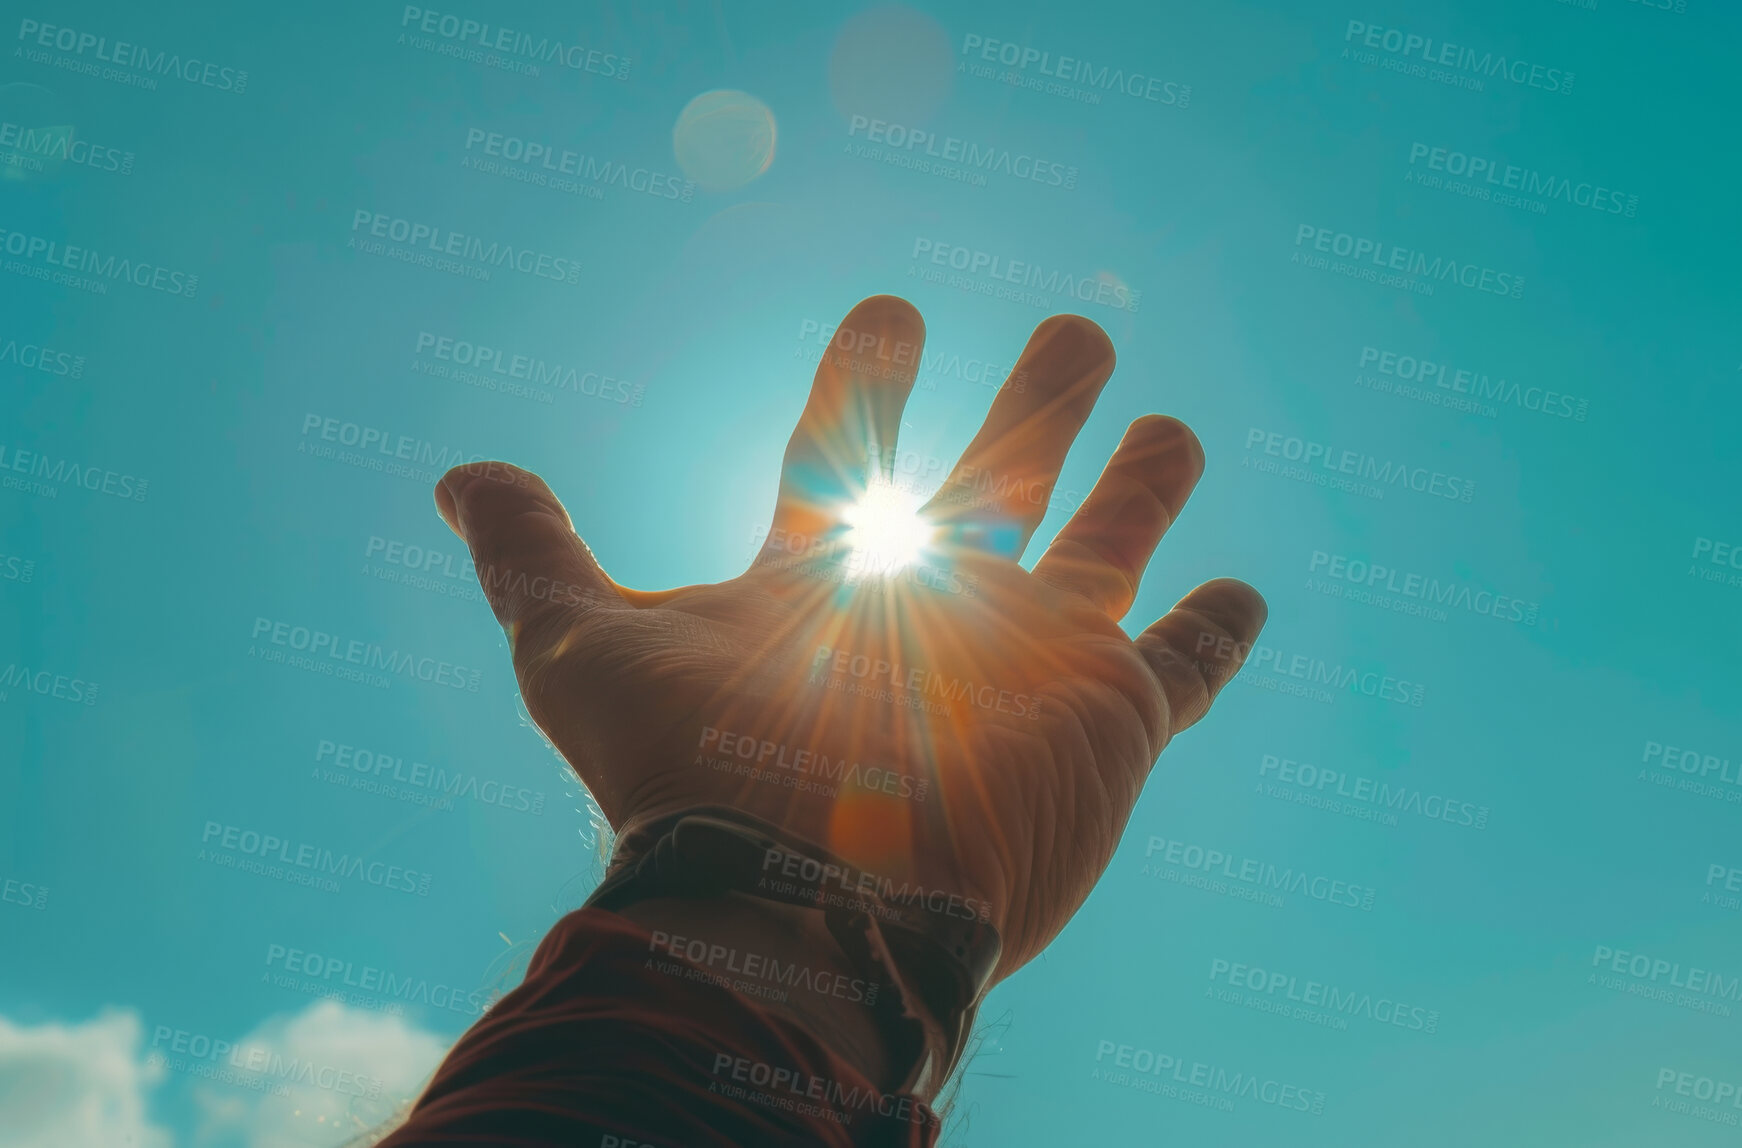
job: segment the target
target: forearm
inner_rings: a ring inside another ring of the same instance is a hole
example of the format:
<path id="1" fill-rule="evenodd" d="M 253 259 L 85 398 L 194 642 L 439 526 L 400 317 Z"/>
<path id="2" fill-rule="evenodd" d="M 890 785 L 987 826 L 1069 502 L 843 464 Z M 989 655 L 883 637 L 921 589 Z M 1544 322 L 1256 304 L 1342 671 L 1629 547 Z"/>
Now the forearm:
<path id="1" fill-rule="evenodd" d="M 648 899 L 623 912 L 595 907 L 572 912 L 558 921 L 533 953 L 525 979 L 459 1038 L 390 1144 L 513 1143 L 531 1145 L 846 1145 L 933 1148 L 939 1131 L 938 1119 L 912 1089 L 892 1094 L 865 1075 L 878 1069 L 877 1057 L 854 1057 L 853 1016 L 774 1008 L 756 999 L 758 985 L 725 969 L 727 962 L 670 957 L 670 945 L 699 943 L 698 931 L 741 941 L 731 962 L 745 969 L 770 959 L 759 951 L 779 946 L 810 957 L 809 942 L 776 921 L 714 919 L 694 903 Z M 737 979 L 753 991 L 748 995 L 729 986 Z"/>
<path id="2" fill-rule="evenodd" d="M 626 906 L 619 913 L 652 932 L 650 959 L 672 961 L 683 959 L 708 971 L 759 1005 L 802 1028 L 873 1082 L 887 1082 L 893 1067 L 873 1007 L 879 995 L 896 993 L 895 985 L 868 983 L 837 945 L 818 911 L 729 893 L 717 899 L 648 898 Z M 922 1091 L 917 1098 L 929 1103 L 933 1096 Z"/>

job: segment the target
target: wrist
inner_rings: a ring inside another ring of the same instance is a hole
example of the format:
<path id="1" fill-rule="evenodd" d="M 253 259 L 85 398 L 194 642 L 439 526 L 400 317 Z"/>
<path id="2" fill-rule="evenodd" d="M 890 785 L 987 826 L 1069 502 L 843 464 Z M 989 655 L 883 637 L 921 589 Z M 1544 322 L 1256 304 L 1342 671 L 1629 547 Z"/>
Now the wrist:
<path id="1" fill-rule="evenodd" d="M 890 885 L 812 841 L 788 835 L 774 824 L 730 807 L 700 806 L 643 821 L 620 835 L 609 871 L 587 904 L 620 913 L 633 904 L 648 905 L 630 918 L 649 930 L 650 943 L 682 958 L 660 972 L 724 985 L 747 1002 L 753 995 L 809 1033 L 867 1078 L 884 1097 L 935 1098 L 962 1051 L 1001 948 L 999 933 L 976 914 L 949 913 L 937 890 Z M 773 972 L 782 988 L 775 991 L 738 975 L 765 976 Z"/>
<path id="2" fill-rule="evenodd" d="M 878 1001 L 898 992 L 897 986 L 871 981 L 843 954 L 818 911 L 728 892 L 713 898 L 657 897 L 635 901 L 615 911 L 650 931 L 650 959 L 687 962 L 713 981 L 803 1030 L 883 1090 L 896 1068 L 876 1011 Z M 928 1102 L 936 1087 L 916 1092 Z"/>

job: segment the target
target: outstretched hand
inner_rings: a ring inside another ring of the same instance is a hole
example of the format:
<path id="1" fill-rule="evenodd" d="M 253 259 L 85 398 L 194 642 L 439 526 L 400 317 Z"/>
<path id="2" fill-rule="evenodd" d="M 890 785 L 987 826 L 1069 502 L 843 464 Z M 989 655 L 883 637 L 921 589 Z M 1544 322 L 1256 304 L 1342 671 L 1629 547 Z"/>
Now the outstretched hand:
<path id="1" fill-rule="evenodd" d="M 831 341 L 787 450 L 769 540 L 746 573 L 722 583 L 646 593 L 618 585 L 604 573 L 557 499 L 537 476 L 499 462 L 451 469 L 436 487 L 437 509 L 469 547 L 492 608 L 507 634 L 527 711 L 582 778 L 615 830 L 704 803 L 738 807 L 823 844 L 869 872 L 991 922 L 1004 939 L 995 981 L 1033 959 L 1067 923 L 1107 866 L 1151 767 L 1172 736 L 1200 719 L 1257 637 L 1267 610 L 1255 589 L 1227 578 L 1200 585 L 1133 641 L 1120 627 L 1150 556 L 1203 473 L 1202 447 L 1184 423 L 1154 414 L 1134 421 L 1089 495 L 1029 573 L 1017 563 L 1042 519 L 1065 456 L 1113 370 L 1114 350 L 1101 328 L 1081 316 L 1054 316 L 1039 324 L 981 429 L 919 517 L 927 535 L 922 565 L 891 570 L 866 562 L 852 508 L 890 485 L 902 412 L 913 385 L 925 328 L 913 306 L 894 296 L 873 296 L 853 308 Z"/>

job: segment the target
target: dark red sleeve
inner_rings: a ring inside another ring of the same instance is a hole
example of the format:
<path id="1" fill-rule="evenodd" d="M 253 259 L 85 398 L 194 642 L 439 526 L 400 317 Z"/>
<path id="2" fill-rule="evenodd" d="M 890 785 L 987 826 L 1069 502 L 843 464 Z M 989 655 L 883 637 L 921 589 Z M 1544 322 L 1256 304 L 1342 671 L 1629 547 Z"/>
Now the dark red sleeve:
<path id="1" fill-rule="evenodd" d="M 650 933 L 626 918 L 595 908 L 564 916 L 538 946 L 522 984 L 503 998 L 455 1044 L 405 1123 L 377 1146 L 486 1145 L 520 1148 L 666 1148 L 785 1145 L 893 1148 L 933 1148 L 939 1133 L 937 1117 L 910 1096 L 881 1094 L 871 1082 L 800 1028 L 725 987 L 658 970 L 680 964 L 704 976 L 701 967 L 650 952 Z"/>

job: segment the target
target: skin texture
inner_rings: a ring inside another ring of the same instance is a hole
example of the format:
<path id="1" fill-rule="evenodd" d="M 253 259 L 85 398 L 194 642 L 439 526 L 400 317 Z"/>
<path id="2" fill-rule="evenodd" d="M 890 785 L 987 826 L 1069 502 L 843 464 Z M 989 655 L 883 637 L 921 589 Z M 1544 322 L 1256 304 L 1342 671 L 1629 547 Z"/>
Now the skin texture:
<path id="1" fill-rule="evenodd" d="M 1070 447 L 1115 366 L 1111 340 L 1088 318 L 1056 315 L 1039 324 L 980 431 L 925 512 L 938 530 L 926 578 L 847 578 L 841 557 L 842 507 L 880 473 L 887 480 L 925 329 L 915 308 L 895 296 L 872 296 L 848 313 L 818 368 L 810 397 L 788 446 L 769 543 L 747 572 L 723 583 L 644 593 L 618 585 L 604 573 L 557 499 L 537 476 L 499 462 L 454 468 L 436 488 L 439 513 L 469 546 L 494 613 L 509 635 L 515 671 L 530 715 L 581 777 L 616 830 L 699 803 L 731 805 L 779 823 L 891 881 L 941 891 L 997 926 L 1004 944 L 994 983 L 1034 958 L 1064 928 L 1109 863 L 1148 773 L 1171 737 L 1200 719 L 1257 637 L 1267 610 L 1257 590 L 1228 578 L 1200 585 L 1134 640 L 1120 628 L 1148 559 L 1203 472 L 1203 449 L 1184 423 L 1154 414 L 1134 421 L 1096 485 L 1030 573 L 1018 566 Z M 858 785 L 791 768 L 805 750 L 808 770 L 822 757 L 861 765 Z M 817 781 L 833 791 L 801 790 L 793 781 Z"/>

